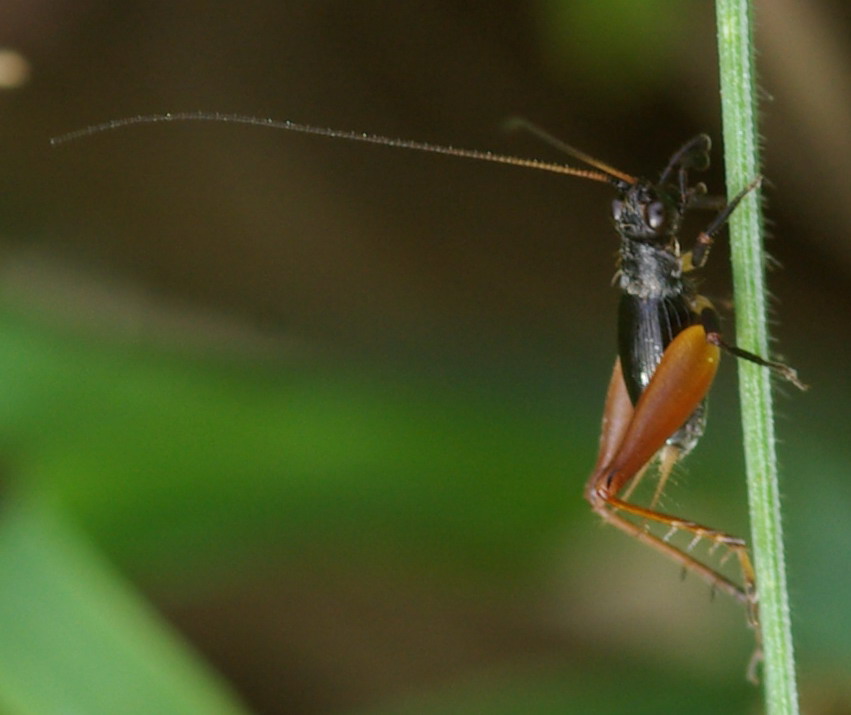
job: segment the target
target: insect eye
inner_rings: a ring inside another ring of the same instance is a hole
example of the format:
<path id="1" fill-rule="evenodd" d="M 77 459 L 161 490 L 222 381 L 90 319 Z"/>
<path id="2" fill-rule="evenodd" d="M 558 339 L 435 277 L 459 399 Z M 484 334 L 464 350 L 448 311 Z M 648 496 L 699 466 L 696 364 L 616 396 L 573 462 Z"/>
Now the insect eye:
<path id="1" fill-rule="evenodd" d="M 623 201 L 619 199 L 612 200 L 612 215 L 615 222 L 620 221 L 621 217 L 622 217 L 624 204 Z"/>
<path id="2" fill-rule="evenodd" d="M 663 226 L 666 220 L 666 213 L 664 204 L 658 201 L 648 204 L 646 211 L 646 220 L 651 229 L 658 230 Z"/>

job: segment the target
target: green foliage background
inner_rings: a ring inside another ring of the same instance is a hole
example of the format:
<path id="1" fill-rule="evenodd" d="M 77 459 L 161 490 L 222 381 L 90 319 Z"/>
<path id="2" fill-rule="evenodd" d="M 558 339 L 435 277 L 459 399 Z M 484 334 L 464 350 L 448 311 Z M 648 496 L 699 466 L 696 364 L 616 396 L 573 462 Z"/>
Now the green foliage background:
<path id="1" fill-rule="evenodd" d="M 8 23 L 6 43 L 23 51 L 34 65 L 31 85 L 2 96 L 6 119 L 0 223 L 6 258 L 0 277 L 0 442 L 5 486 L 0 532 L 0 705 L 3 712 L 562 713 L 749 712 L 760 696 L 743 678 L 751 644 L 740 611 L 657 557 L 597 524 L 581 500 L 582 484 L 593 461 L 603 395 L 614 352 L 613 240 L 604 188 L 520 172 L 234 127 L 141 127 L 50 151 L 47 137 L 110 117 L 173 109 L 232 110 L 529 155 L 546 153 L 534 142 L 491 130 L 518 112 L 629 172 L 657 171 L 679 143 L 700 130 L 719 138 L 712 7 L 708 4 L 589 2 L 494 3 L 482 13 L 449 3 L 269 4 L 257 0 L 233 15 L 230 8 L 96 3 L 63 16 Z M 773 274 L 782 351 L 814 389 L 779 399 L 783 491 L 793 614 L 806 713 L 841 713 L 849 706 L 849 541 L 846 418 L 849 265 L 842 201 L 831 201 L 833 157 L 789 133 L 810 94 L 786 82 L 771 47 L 788 30 L 806 42 L 809 26 L 765 4 L 761 11 L 767 90 L 777 95 L 766 119 L 767 174 L 777 186 L 768 212 L 778 226 L 771 250 L 787 267 Z M 709 431 L 668 494 L 666 507 L 740 534 L 748 531 L 733 371 L 728 363 L 713 394 Z M 730 291 L 723 247 L 707 274 L 707 291 L 722 306 Z M 827 6 L 813 4 L 811 19 L 842 28 Z"/>

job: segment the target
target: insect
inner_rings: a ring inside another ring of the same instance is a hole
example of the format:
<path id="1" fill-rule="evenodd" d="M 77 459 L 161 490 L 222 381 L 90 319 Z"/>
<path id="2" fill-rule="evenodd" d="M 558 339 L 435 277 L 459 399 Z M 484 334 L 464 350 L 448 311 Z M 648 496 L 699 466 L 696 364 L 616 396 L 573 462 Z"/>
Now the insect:
<path id="1" fill-rule="evenodd" d="M 672 559 L 745 605 L 751 626 L 758 632 L 758 610 L 755 577 L 745 542 L 722 531 L 656 510 L 656 503 L 675 464 L 694 448 L 704 431 L 706 395 L 715 376 L 722 351 L 763 366 L 803 389 L 795 371 L 785 364 L 764 359 L 723 340 L 718 315 L 709 300 L 698 294 L 691 274 L 705 265 L 714 240 L 742 199 L 761 184 L 758 177 L 727 204 L 707 195 L 704 183 L 689 183 L 689 173 L 709 168 L 710 137 L 700 134 L 675 151 L 656 182 L 628 175 L 526 123 L 517 123 L 591 168 L 582 168 L 478 151 L 253 117 L 199 112 L 132 117 L 99 124 L 53 139 L 54 145 L 134 124 L 176 121 L 219 121 L 248 124 L 539 169 L 609 183 L 618 194 L 612 205 L 612 218 L 620 243 L 616 282 L 621 292 L 618 316 L 618 353 L 607 392 L 598 457 L 584 491 L 592 509 L 608 523 Z M 701 539 L 738 557 L 742 583 L 735 583 L 691 553 Z M 696 208 L 714 208 L 718 214 L 686 253 L 681 251 L 679 237 L 684 214 Z M 658 485 L 649 507 L 628 500 L 633 488 L 652 464 L 658 464 Z M 691 534 L 691 542 L 683 549 L 668 541 L 677 530 Z M 668 528 L 668 534 L 659 538 L 648 527 L 652 522 Z"/>
<path id="2" fill-rule="evenodd" d="M 663 553 L 746 605 L 751 625 L 758 627 L 757 595 L 754 573 L 744 541 L 727 533 L 656 510 L 655 505 L 675 464 L 694 448 L 704 431 L 706 395 L 717 371 L 721 350 L 772 370 L 801 389 L 805 389 L 792 367 L 768 360 L 726 342 L 720 332 L 718 315 L 709 300 L 698 294 L 689 274 L 704 266 L 715 237 L 741 200 L 761 183 L 759 177 L 732 199 L 697 238 L 691 250 L 682 254 L 677 236 L 683 216 L 689 209 L 710 204 L 703 184 L 688 185 L 688 171 L 708 168 L 710 139 L 701 133 L 674 153 L 657 182 L 614 175 L 612 182 L 619 194 L 613 203 L 613 222 L 621 240 L 617 280 L 621 293 L 618 324 L 618 352 L 605 403 L 598 460 L 586 484 L 585 495 L 593 510 L 609 523 Z M 742 585 L 737 585 L 690 554 L 693 548 L 702 538 L 737 555 L 742 575 Z M 659 462 L 658 484 L 649 508 L 627 501 L 632 490 L 651 463 Z M 668 526 L 669 533 L 661 539 L 627 518 L 625 514 Z M 694 536 L 684 551 L 670 544 L 669 538 L 678 530 Z"/>

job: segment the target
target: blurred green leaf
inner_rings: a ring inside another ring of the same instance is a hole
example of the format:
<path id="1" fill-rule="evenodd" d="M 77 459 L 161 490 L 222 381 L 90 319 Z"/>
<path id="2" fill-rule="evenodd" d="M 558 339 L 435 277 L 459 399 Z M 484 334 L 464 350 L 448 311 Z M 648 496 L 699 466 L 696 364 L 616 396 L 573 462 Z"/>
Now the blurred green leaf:
<path id="1" fill-rule="evenodd" d="M 62 519 L 52 503 L 32 496 L 6 502 L 0 525 L 0 677 L 0 709 L 6 713 L 84 713 L 88 715 L 124 713 L 234 713 L 243 712 L 221 682 L 197 661 L 184 643 L 180 643 L 71 525 Z"/>
<path id="2" fill-rule="evenodd" d="M 584 512 L 579 494 L 556 504 L 551 493 L 567 493 L 571 443 L 582 461 L 573 468 L 583 475 L 594 436 L 568 427 L 540 405 L 553 402 L 545 386 L 529 387 L 525 395 L 506 400 L 506 389 L 435 380 L 319 362 L 276 361 L 271 364 L 235 364 L 176 356 L 151 348 L 136 349 L 59 336 L 6 315 L 0 365 L 11 386 L 0 422 L 22 479 L 50 486 L 112 557 L 156 579 L 192 578 L 187 562 L 199 573 L 207 566 L 229 568 L 246 554 L 268 555 L 269 549 L 296 554 L 308 544 L 331 543 L 355 549 L 397 549 L 410 555 L 419 551 L 467 573 L 492 574 L 527 563 L 548 533 L 564 520 L 566 503 Z"/>
<path id="3" fill-rule="evenodd" d="M 641 2 L 626 0 L 539 0 L 537 7 L 539 34 L 547 64 L 558 74 L 575 74 L 580 71 L 589 80 L 588 84 L 621 99 L 640 94 L 646 89 L 669 83 L 682 42 L 682 19 L 683 5 L 675 0 L 652 0 Z"/>

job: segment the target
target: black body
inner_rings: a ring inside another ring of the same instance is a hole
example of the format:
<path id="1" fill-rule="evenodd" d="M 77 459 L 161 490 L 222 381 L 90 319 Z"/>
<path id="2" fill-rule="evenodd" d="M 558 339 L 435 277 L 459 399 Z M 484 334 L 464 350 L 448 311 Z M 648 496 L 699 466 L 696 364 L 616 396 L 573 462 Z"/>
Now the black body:
<path id="1" fill-rule="evenodd" d="M 620 195 L 613 203 L 613 221 L 621 239 L 617 280 L 621 293 L 618 318 L 618 351 L 627 391 L 634 405 L 649 383 L 668 345 L 686 327 L 702 322 L 697 306 L 697 292 L 692 282 L 684 273 L 677 235 L 683 215 L 690 201 L 701 190 L 688 190 L 685 185 L 685 166 L 690 155 L 680 151 L 672 159 L 658 185 L 643 179 L 631 184 L 617 184 Z M 705 413 L 705 400 L 680 429 L 667 440 L 667 444 L 676 446 L 685 454 L 694 447 L 703 432 Z M 662 183 L 675 169 L 679 169 L 680 186 L 666 185 Z M 709 147 L 698 138 L 686 147 L 704 154 Z"/>

